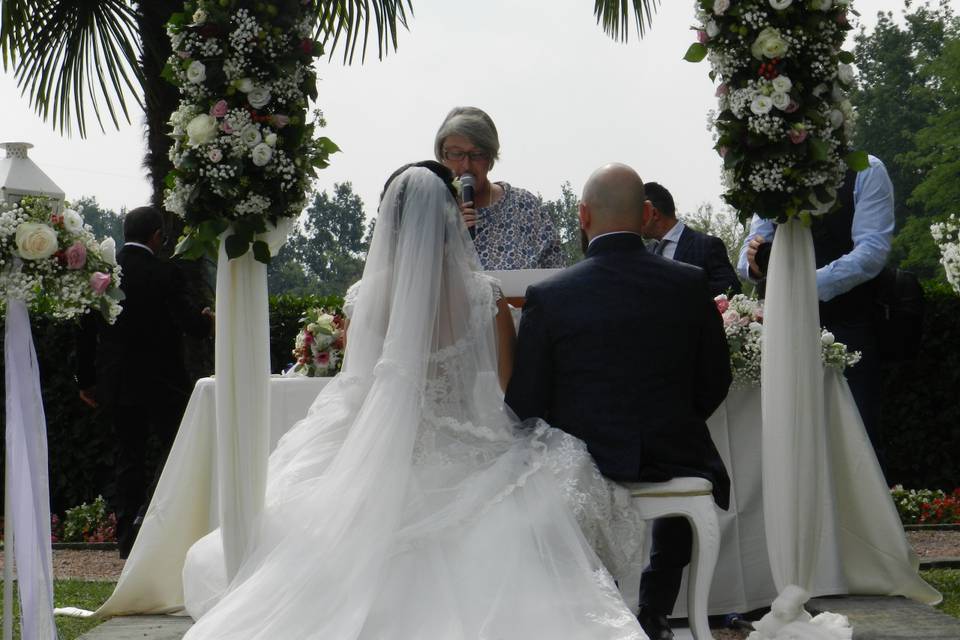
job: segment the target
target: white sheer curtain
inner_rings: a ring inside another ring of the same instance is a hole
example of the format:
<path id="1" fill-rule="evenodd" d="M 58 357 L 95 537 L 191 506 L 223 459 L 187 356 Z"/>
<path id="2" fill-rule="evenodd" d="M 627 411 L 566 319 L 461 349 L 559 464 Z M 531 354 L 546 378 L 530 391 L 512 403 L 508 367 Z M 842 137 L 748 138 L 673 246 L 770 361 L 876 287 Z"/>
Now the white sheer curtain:
<path id="1" fill-rule="evenodd" d="M 53 618 L 53 591 L 46 427 L 40 384 L 39 371 L 27 308 L 21 300 L 7 298 L 5 338 L 6 438 L 5 532 L 4 549 L 4 640 L 12 639 L 12 593 L 14 564 L 16 569 L 21 611 L 21 638 L 55 640 L 57 633 Z"/>

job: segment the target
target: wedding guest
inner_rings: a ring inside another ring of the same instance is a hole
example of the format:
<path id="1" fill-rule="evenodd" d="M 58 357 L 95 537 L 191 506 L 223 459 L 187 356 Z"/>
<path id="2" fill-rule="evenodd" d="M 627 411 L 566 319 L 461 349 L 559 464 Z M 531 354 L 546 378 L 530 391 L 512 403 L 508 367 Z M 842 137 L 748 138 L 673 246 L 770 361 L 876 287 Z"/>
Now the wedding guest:
<path id="1" fill-rule="evenodd" d="M 437 159 L 454 172 L 458 179 L 468 173 L 475 177 L 474 200 L 460 203 L 461 210 L 474 242 L 482 267 L 486 270 L 504 270 L 563 267 L 564 261 L 557 230 L 546 212 L 542 210 L 540 199 L 528 191 L 503 181 L 491 182 L 487 176 L 499 157 L 500 144 L 497 129 L 489 115 L 476 107 L 455 107 L 445 118 L 435 137 L 435 154 Z"/>
<path id="2" fill-rule="evenodd" d="M 136 538 L 138 521 L 149 501 L 153 486 L 175 436 L 192 388 L 183 359 L 182 340 L 185 333 L 201 337 L 209 335 L 213 326 L 211 310 L 193 307 L 185 295 L 183 279 L 176 266 L 155 256 L 165 242 L 162 214 L 152 207 L 139 207 L 127 213 L 123 220 L 124 244 L 116 258 L 122 270 L 121 289 L 125 295 L 120 316 L 112 326 L 95 320 L 89 315 L 78 343 L 78 379 L 81 399 L 90 406 L 102 408 L 113 429 L 116 449 L 115 462 L 117 533 L 120 558 L 126 558 Z M 147 442 L 152 437 L 158 438 L 161 448 L 160 460 L 148 465 Z"/>
<path id="3" fill-rule="evenodd" d="M 520 323 L 513 373 L 505 399 L 521 419 L 538 417 L 584 441 L 603 475 L 617 481 L 664 481 L 684 475 L 710 479 L 717 504 L 726 510 L 729 500 L 729 478 L 705 423 L 726 396 L 731 379 L 728 349 L 721 320 L 711 296 L 704 270 L 651 254 L 644 246 L 641 230 L 650 208 L 641 178 L 627 165 L 609 164 L 596 171 L 585 184 L 579 209 L 580 224 L 589 241 L 585 260 L 528 289 Z M 668 622 L 680 585 L 682 570 L 690 561 L 692 533 L 685 518 L 666 518 L 654 523 L 651 563 L 641 578 L 639 619 L 649 637 L 656 640 L 673 638 Z"/>
<path id="4" fill-rule="evenodd" d="M 880 430 L 882 391 L 878 337 L 879 308 L 875 302 L 876 280 L 886 263 L 890 252 L 895 221 L 893 187 L 882 161 L 870 155 L 868 168 L 860 172 L 849 171 L 837 196 L 841 209 L 830 214 L 813 218 L 812 231 L 817 271 L 816 277 L 821 323 L 851 350 L 861 352 L 862 358 L 855 366 L 846 368 L 845 375 L 869 437 L 883 467 L 883 445 Z M 765 277 L 775 230 L 773 222 L 754 215 L 749 234 L 741 249 L 737 268 L 741 276 L 755 282 Z"/>
<path id="5" fill-rule="evenodd" d="M 710 291 L 713 296 L 721 294 L 739 294 L 742 290 L 741 283 L 729 259 L 726 247 L 720 238 L 692 229 L 677 219 L 674 199 L 666 188 L 655 182 L 646 182 L 645 187 L 646 196 L 652 205 L 643 225 L 642 232 L 645 237 L 657 240 L 652 249 L 655 254 L 702 268 L 707 274 Z"/>

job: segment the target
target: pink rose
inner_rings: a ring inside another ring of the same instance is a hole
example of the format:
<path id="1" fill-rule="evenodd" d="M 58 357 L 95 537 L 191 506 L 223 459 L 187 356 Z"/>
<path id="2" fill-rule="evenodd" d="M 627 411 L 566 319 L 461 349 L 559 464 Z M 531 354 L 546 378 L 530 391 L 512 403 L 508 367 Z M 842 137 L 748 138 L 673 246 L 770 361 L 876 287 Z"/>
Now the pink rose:
<path id="1" fill-rule="evenodd" d="M 290 121 L 289 116 L 281 114 L 275 114 L 269 117 L 272 124 L 278 128 L 282 128 L 288 125 Z"/>
<path id="2" fill-rule="evenodd" d="M 727 95 L 729 92 L 729 86 L 725 83 L 721 83 L 717 88 L 715 92 L 715 97 L 721 97 Z"/>
<path id="3" fill-rule="evenodd" d="M 727 147 L 723 146 L 717 150 L 720 157 L 724 158 L 727 154 L 729 150 Z"/>
<path id="4" fill-rule="evenodd" d="M 729 301 L 724 293 L 716 296 L 714 300 L 718 310 L 721 315 L 728 310 L 729 306 Z"/>
<path id="5" fill-rule="evenodd" d="M 214 104 L 210 111 L 210 115 L 219 118 L 225 116 L 228 110 L 228 106 L 226 100 L 220 100 Z"/>
<path id="6" fill-rule="evenodd" d="M 329 353 L 325 351 L 317 355 L 315 360 L 317 365 L 323 366 L 327 366 L 329 362 Z"/>
<path id="7" fill-rule="evenodd" d="M 89 283 L 94 292 L 99 295 L 104 294 L 111 284 L 112 280 L 111 276 L 108 274 L 100 272 L 94 272 L 90 278 Z"/>
<path id="8" fill-rule="evenodd" d="M 707 44 L 710 40 L 708 35 L 705 30 L 697 30 L 697 38 L 699 43 L 703 44 Z"/>
<path id="9" fill-rule="evenodd" d="M 796 101 L 791 99 L 787 107 L 783 110 L 787 113 L 794 113 L 799 109 L 799 105 Z"/>
<path id="10" fill-rule="evenodd" d="M 208 157 L 211 162 L 217 163 L 222 160 L 222 151 L 216 147 L 212 147 L 208 152 Z"/>
<path id="11" fill-rule="evenodd" d="M 80 269 L 85 265 L 87 256 L 87 250 L 85 245 L 81 241 L 76 241 L 64 251 L 67 269 L 76 270 Z"/>
<path id="12" fill-rule="evenodd" d="M 722 314 L 724 326 L 728 327 L 733 325 L 739 323 L 741 319 L 738 313 L 735 310 L 729 309 Z"/>
<path id="13" fill-rule="evenodd" d="M 220 126 L 220 129 L 225 133 L 230 134 L 234 131 L 232 127 L 227 121 L 223 121 Z"/>
<path id="14" fill-rule="evenodd" d="M 805 141 L 808 135 L 807 129 L 802 129 L 792 128 L 788 133 L 788 137 L 790 138 L 791 142 L 795 144 L 799 144 Z"/>

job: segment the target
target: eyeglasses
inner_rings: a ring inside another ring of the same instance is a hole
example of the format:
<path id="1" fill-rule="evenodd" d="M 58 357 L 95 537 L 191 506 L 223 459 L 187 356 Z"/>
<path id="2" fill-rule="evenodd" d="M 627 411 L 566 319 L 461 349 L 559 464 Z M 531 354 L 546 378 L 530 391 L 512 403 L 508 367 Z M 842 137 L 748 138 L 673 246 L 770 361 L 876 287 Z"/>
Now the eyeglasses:
<path id="1" fill-rule="evenodd" d="M 488 153 L 483 151 L 472 151 L 468 152 L 457 150 L 449 150 L 443 149 L 443 159 L 454 162 L 458 162 L 468 157 L 470 161 L 479 163 L 488 161 L 490 157 Z"/>

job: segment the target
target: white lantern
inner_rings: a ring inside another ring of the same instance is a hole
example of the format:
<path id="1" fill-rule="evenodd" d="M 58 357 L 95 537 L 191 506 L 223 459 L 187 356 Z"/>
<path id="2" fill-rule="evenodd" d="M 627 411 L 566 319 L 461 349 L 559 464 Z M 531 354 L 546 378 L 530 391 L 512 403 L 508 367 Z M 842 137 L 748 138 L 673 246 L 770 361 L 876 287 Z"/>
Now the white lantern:
<path id="1" fill-rule="evenodd" d="M 33 147 L 31 143 L 19 142 L 0 143 L 0 148 L 6 149 L 6 157 L 0 160 L 0 202 L 17 203 L 25 196 L 44 196 L 50 198 L 53 202 L 53 211 L 60 211 L 63 207 L 65 194 L 27 155 L 28 149 Z"/>

